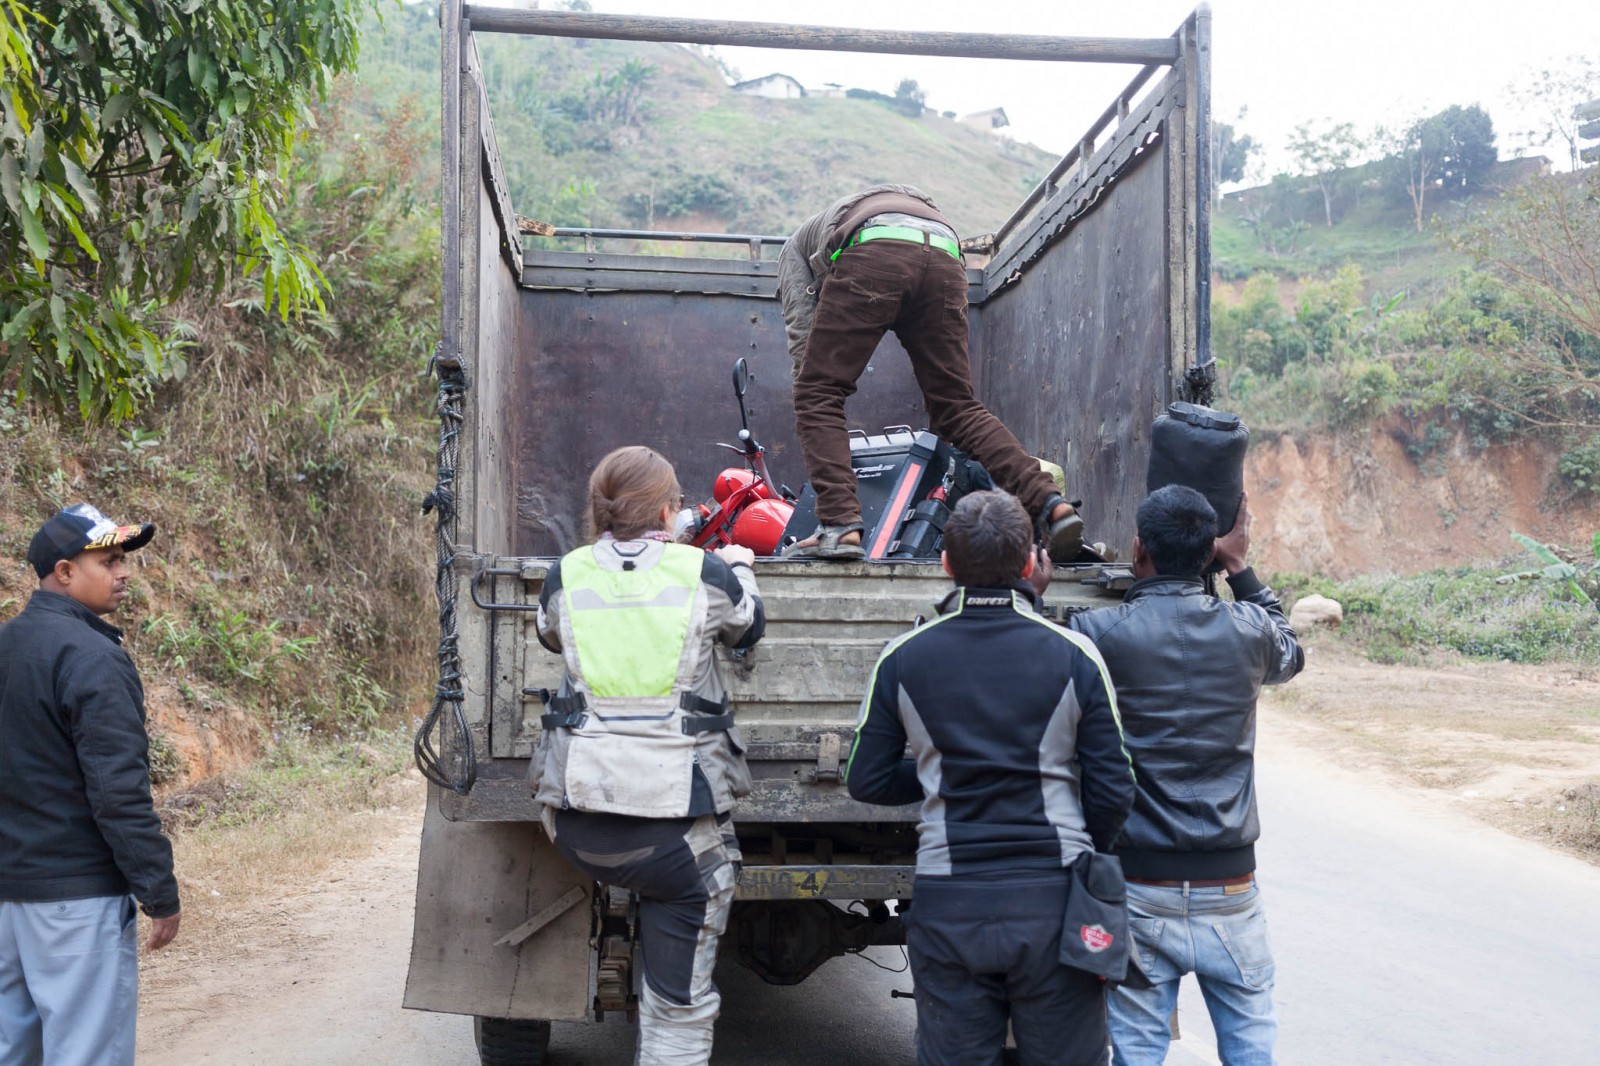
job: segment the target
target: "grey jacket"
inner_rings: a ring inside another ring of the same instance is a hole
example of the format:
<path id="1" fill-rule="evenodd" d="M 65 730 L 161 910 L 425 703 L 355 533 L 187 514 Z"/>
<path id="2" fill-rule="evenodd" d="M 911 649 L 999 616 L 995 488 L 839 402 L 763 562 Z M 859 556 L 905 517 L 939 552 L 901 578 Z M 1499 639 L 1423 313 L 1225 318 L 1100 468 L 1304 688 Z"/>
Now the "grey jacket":
<path id="1" fill-rule="evenodd" d="M 937 207 L 928 195 L 911 185 L 881 184 L 868 187 L 838 200 L 825 210 L 804 220 L 781 249 L 778 271 L 778 292 L 784 317 L 789 350 L 797 368 L 803 360 L 806 342 L 815 316 L 822 279 L 832 268 L 830 257 L 834 249 L 830 245 L 841 222 L 867 197 L 883 193 L 899 194 L 925 203 L 937 213 Z"/>
<path id="2" fill-rule="evenodd" d="M 1254 844 L 1259 836 L 1253 765 L 1257 699 L 1262 685 L 1287 682 L 1304 667 L 1304 654 L 1275 594 L 1248 568 L 1228 579 L 1237 601 L 1230 603 L 1207 594 L 1199 581 L 1157 576 L 1134 583 L 1122 605 L 1073 616 L 1070 626 L 1094 641 L 1110 672 L 1137 783 L 1134 807 L 1114 847 L 1128 876 L 1153 879 L 1197 880 L 1241 875 L 1255 869 Z"/>
<path id="3" fill-rule="evenodd" d="M 543 729 L 529 771 L 537 801 L 546 806 L 647 817 L 682 817 L 727 812 L 752 786 L 738 727 L 693 732 L 684 721 L 713 711 L 727 699 L 713 646 L 718 642 L 737 649 L 751 648 L 765 632 L 764 608 L 750 567 L 728 565 L 717 556 L 684 546 L 651 540 L 619 542 L 607 539 L 577 549 L 548 570 L 535 619 L 540 642 L 563 657 L 566 672 L 556 699 L 582 701 L 582 723 Z M 573 610 L 571 582 L 563 580 L 563 566 L 585 552 L 624 601 L 598 604 L 606 625 L 633 638 L 633 653 L 614 640 L 592 650 L 597 659 L 587 662 L 580 656 L 574 614 L 591 610 L 592 593 Z M 605 691 L 589 673 L 605 657 L 634 669 L 639 662 L 667 663 L 659 680 L 670 686 L 670 696 L 649 696 Z M 670 551 L 681 568 L 687 558 L 693 565 L 687 588 L 680 592 L 672 581 L 663 589 L 654 573 Z M 638 611 L 684 609 L 678 629 L 656 627 Z M 667 645 L 658 647 L 668 659 L 639 644 L 666 635 Z"/>

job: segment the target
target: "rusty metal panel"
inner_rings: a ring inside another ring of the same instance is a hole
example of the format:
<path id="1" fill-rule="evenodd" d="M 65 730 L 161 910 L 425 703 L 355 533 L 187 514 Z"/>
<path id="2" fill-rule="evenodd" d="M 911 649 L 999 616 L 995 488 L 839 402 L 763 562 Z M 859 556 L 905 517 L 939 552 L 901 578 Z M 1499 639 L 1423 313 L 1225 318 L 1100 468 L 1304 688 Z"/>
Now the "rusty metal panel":
<path id="1" fill-rule="evenodd" d="M 605 14 L 586 12 L 537 10 L 537 4 L 518 9 L 474 3 L 465 9 L 476 31 L 564 37 L 692 43 L 774 48 L 1091 63 L 1171 63 L 1178 57 L 1177 44 L 1169 38 L 1107 38 L 885 29 L 858 29 L 811 25 Z"/>
<path id="2" fill-rule="evenodd" d="M 460 102 L 461 86 L 462 25 L 460 0 L 444 0 L 441 9 L 441 89 L 442 111 L 441 149 L 441 243 L 442 277 L 441 300 L 441 344 L 438 356 L 442 366 L 460 367 L 460 327 L 462 268 L 464 261 L 461 246 Z"/>
<path id="3" fill-rule="evenodd" d="M 754 434 L 769 448 L 768 463 L 775 479 L 797 489 L 807 479 L 794 430 L 790 363 L 778 304 L 771 298 L 689 295 L 655 291 L 591 292 L 556 289 L 522 290 L 512 412 L 517 432 L 517 513 L 513 555 L 557 556 L 582 542 L 588 473 L 608 450 L 641 442 L 659 450 L 674 464 L 689 499 L 708 498 L 715 473 L 741 460 L 714 444 L 732 441 L 740 425 L 731 382 L 732 363 L 740 356 L 748 358 L 754 380 L 747 396 Z M 880 346 L 847 411 L 850 427 L 877 430 L 888 424 L 926 425 L 923 403 L 903 350 L 891 335 Z"/>
<path id="4" fill-rule="evenodd" d="M 1032 453 L 1059 461 L 1067 472 L 1069 497 L 1082 499 L 1088 534 L 1125 553 L 1131 549 L 1135 510 L 1143 496 L 1151 421 L 1169 398 L 1174 369 L 1168 327 L 1167 171 L 1163 138 L 1161 151 L 1145 151 L 1102 194 L 1101 201 L 1060 239 L 1043 250 L 1023 277 L 994 296 L 980 311 L 978 363 L 982 366 L 982 399 Z"/>
<path id="5" fill-rule="evenodd" d="M 531 289 L 568 289 L 595 292 L 617 290 L 683 294 L 728 295 L 776 299 L 777 261 L 769 259 L 736 259 L 530 249 L 523 254 L 522 286 Z M 968 270 L 970 302 L 977 303 L 984 297 L 986 280 L 983 270 Z"/>
<path id="6" fill-rule="evenodd" d="M 511 202 L 509 186 L 505 173 L 503 159 L 490 113 L 488 94 L 475 36 L 468 37 L 466 53 L 468 81 L 477 94 L 476 106 L 483 119 L 479 124 L 481 160 L 484 183 L 491 197 L 492 211 L 497 224 L 494 242 L 512 273 L 520 272 L 522 252 L 521 240 Z"/>
<path id="7" fill-rule="evenodd" d="M 789 820 L 837 820 L 842 793 L 832 798 L 826 811 L 818 809 L 821 786 L 833 775 L 814 772 L 826 763 L 822 748 L 828 740 L 847 752 L 872 669 L 885 644 L 913 628 L 919 618 L 930 618 L 952 584 L 937 562 L 884 563 L 758 560 L 754 567 L 765 605 L 767 632 L 758 646 L 739 656 L 719 648 L 720 666 L 757 781 L 757 794 L 740 805 L 741 816 Z M 560 687 L 563 661 L 538 641 L 530 607 L 539 598 L 549 560 L 502 560 L 482 577 L 482 591 L 498 608 L 492 616 L 475 607 L 470 615 L 474 640 L 488 628 L 487 650 L 471 645 L 489 665 L 482 682 L 469 680 L 476 730 L 486 714 L 492 721 L 490 754 L 497 759 L 530 757 L 540 739 L 541 691 Z M 1062 568 L 1046 596 L 1047 614 L 1105 604 L 1099 579 L 1104 567 Z M 450 816 L 485 817 L 482 805 L 472 809 L 449 807 Z M 481 782 L 472 799 L 479 804 L 486 790 Z"/>
<path id="8" fill-rule="evenodd" d="M 611 288 L 605 277 L 610 272 L 624 272 L 654 279 L 656 290 L 679 291 L 682 286 L 692 286 L 708 276 L 717 275 L 767 282 L 750 290 L 753 294 L 774 295 L 778 270 L 777 259 L 653 255 L 535 248 L 523 251 L 524 285 L 531 287 L 547 287 L 547 283 L 534 277 L 549 277 L 549 287 Z M 663 234 L 661 239 L 669 239 L 672 234 Z M 691 275 L 686 280 L 676 275 Z"/>
<path id="9" fill-rule="evenodd" d="M 858 823 L 915 823 L 918 819 L 918 804 L 886 808 L 851 800 L 844 785 L 836 781 L 809 783 L 790 774 L 787 780 L 777 776 L 757 778 L 752 793 L 740 799 L 733 812 L 740 823 L 809 824 Z M 479 780 L 467 797 L 441 791 L 438 805 L 444 819 L 459 823 L 491 822 L 535 823 L 540 813 L 526 782 L 528 760 L 497 758 L 484 764 Z M 496 937 L 527 916 L 523 915 L 496 933 Z M 751 771 L 759 773 L 763 764 L 755 764 Z"/>
<path id="10" fill-rule="evenodd" d="M 449 822 L 431 801 L 423 822 L 411 956 L 404 998 L 406 1008 L 501 1017 L 582 1021 L 588 1017 L 592 984 L 590 943 L 591 907 L 583 902 L 563 910 L 535 934 L 515 945 L 498 945 L 494 942 L 578 887 L 586 900 L 594 882 L 567 863 L 535 822 Z"/>
<path id="11" fill-rule="evenodd" d="M 1091 151 L 1089 141 L 1083 142 L 1075 152 L 1078 162 L 1053 193 L 1036 209 L 1025 227 L 1020 221 L 1004 238 L 984 270 L 987 291 L 991 293 L 1016 280 L 1042 252 L 1069 230 L 1080 216 L 1095 208 L 1109 185 L 1139 155 L 1148 152 L 1155 137 L 1174 112 L 1183 113 L 1180 102 L 1185 88 L 1179 72 L 1173 71 L 1150 88 L 1135 109 L 1131 110 L 1101 147 Z"/>

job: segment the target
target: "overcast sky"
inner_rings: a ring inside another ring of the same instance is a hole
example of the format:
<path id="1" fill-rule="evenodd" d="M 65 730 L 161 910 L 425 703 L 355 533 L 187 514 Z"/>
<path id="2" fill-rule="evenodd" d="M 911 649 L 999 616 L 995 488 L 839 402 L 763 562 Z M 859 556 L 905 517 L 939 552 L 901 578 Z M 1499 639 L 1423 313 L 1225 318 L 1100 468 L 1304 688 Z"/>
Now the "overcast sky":
<path id="1" fill-rule="evenodd" d="M 1519 124 L 1506 99 L 1507 86 L 1530 70 L 1557 64 L 1574 53 L 1600 54 L 1600 1 L 1580 0 L 1213 0 L 1214 119 L 1232 123 L 1265 145 L 1272 170 L 1290 166 L 1282 147 L 1297 123 L 1325 118 L 1353 122 L 1363 133 L 1380 122 L 1395 123 L 1454 104 L 1481 104 L 1494 118 L 1503 157 L 1525 147 L 1505 135 Z M 891 93 L 901 78 L 912 77 L 926 90 L 929 107 L 963 113 L 1004 106 L 1016 137 L 1057 152 L 1065 151 L 1136 71 L 1130 66 L 956 59 L 758 49 L 723 49 L 720 53 L 747 78 L 782 70 L 808 85 L 830 82 Z M 1091 36 L 1157 37 L 1170 35 L 1196 5 L 1190 0 L 652 0 L 590 0 L 594 10 L 604 12 L 862 27 Z"/>

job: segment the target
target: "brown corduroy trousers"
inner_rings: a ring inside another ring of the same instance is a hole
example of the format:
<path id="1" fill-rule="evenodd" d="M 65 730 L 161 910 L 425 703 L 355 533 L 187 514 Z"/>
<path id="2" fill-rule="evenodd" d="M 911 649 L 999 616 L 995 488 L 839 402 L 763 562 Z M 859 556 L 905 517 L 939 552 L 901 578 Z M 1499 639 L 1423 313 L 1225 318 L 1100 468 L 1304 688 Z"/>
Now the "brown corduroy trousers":
<path id="1" fill-rule="evenodd" d="M 821 285 L 816 316 L 793 385 L 798 436 L 810 479 L 817 496 L 817 515 L 821 524 L 842 525 L 860 521 L 845 418 L 845 404 L 885 332 L 893 330 L 910 357 L 933 432 L 984 465 L 997 484 L 1018 497 L 1031 517 L 1037 517 L 1056 485 L 1005 426 L 974 397 L 968 353 L 967 277 L 959 261 L 938 247 L 885 238 L 846 247 Z"/>

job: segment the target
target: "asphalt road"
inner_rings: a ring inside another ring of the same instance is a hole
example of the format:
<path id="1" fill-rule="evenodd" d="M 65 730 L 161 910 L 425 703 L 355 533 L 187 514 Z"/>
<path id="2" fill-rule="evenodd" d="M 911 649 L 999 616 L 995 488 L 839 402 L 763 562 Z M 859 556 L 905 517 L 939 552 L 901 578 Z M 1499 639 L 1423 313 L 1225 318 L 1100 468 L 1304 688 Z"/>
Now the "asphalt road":
<path id="1" fill-rule="evenodd" d="M 1280 1057 L 1285 1064 L 1535 1064 L 1561 1066 L 1600 1063 L 1600 868 L 1485 826 L 1452 809 L 1446 796 L 1382 787 L 1279 743 L 1269 722 L 1259 760 L 1264 834 L 1258 857 L 1278 969 L 1277 999 L 1281 1022 Z"/>
<path id="2" fill-rule="evenodd" d="M 1331 767 L 1314 752 L 1290 745 L 1268 719 L 1258 749 L 1263 838 L 1257 853 L 1278 969 L 1279 1060 L 1287 1066 L 1579 1066 L 1600 1063 L 1600 868 L 1490 828 L 1453 809 L 1448 797 L 1374 783 L 1366 777 Z M 725 964 L 718 976 L 726 995 L 714 1062 L 721 1064 L 829 1062 L 843 1066 L 913 1063 L 914 1012 L 908 1001 L 888 998 L 889 988 L 910 989 L 910 982 L 850 958 L 834 960 L 796 989 L 769 988 Z M 1197 987 L 1190 979 L 1180 994 L 1180 1039 L 1166 1060 L 1173 1066 L 1217 1064 L 1214 1037 Z M 555 1062 L 626 1064 L 631 1046 L 628 1031 L 589 1032 L 563 1026 L 552 1041 Z M 899 964 L 899 953 L 879 950 L 875 958 Z"/>
<path id="3" fill-rule="evenodd" d="M 1278 968 L 1279 1060 L 1287 1066 L 1498 1066 L 1600 1064 L 1600 869 L 1483 826 L 1452 809 L 1448 797 L 1388 786 L 1329 766 L 1316 752 L 1288 744 L 1271 718 L 1264 722 L 1259 761 L 1263 827 L 1260 870 Z M 415 869 L 415 825 L 364 864 L 384 889 L 367 897 L 373 910 L 357 932 L 331 920 L 317 952 L 293 960 L 294 983 L 237 971 L 232 976 L 250 995 L 217 994 L 186 1007 L 146 1001 L 139 1061 L 147 1066 L 217 1063 L 427 1066 L 471 1066 L 476 1063 L 469 1019 L 400 1010 L 410 926 L 409 867 Z M 888 993 L 911 988 L 910 979 L 849 957 L 831 961 L 801 986 L 768 987 L 729 961 L 718 970 L 724 998 L 714 1060 L 718 1065 L 890 1066 L 913 1063 L 914 1007 Z M 624 1066 L 631 1061 L 634 1031 L 625 1025 L 557 1025 L 549 1061 L 558 1066 Z M 1183 1037 L 1166 1060 L 1174 1066 L 1217 1065 L 1208 1019 L 1191 980 L 1179 999 Z M 900 966 L 898 949 L 875 949 L 874 959 Z"/>

